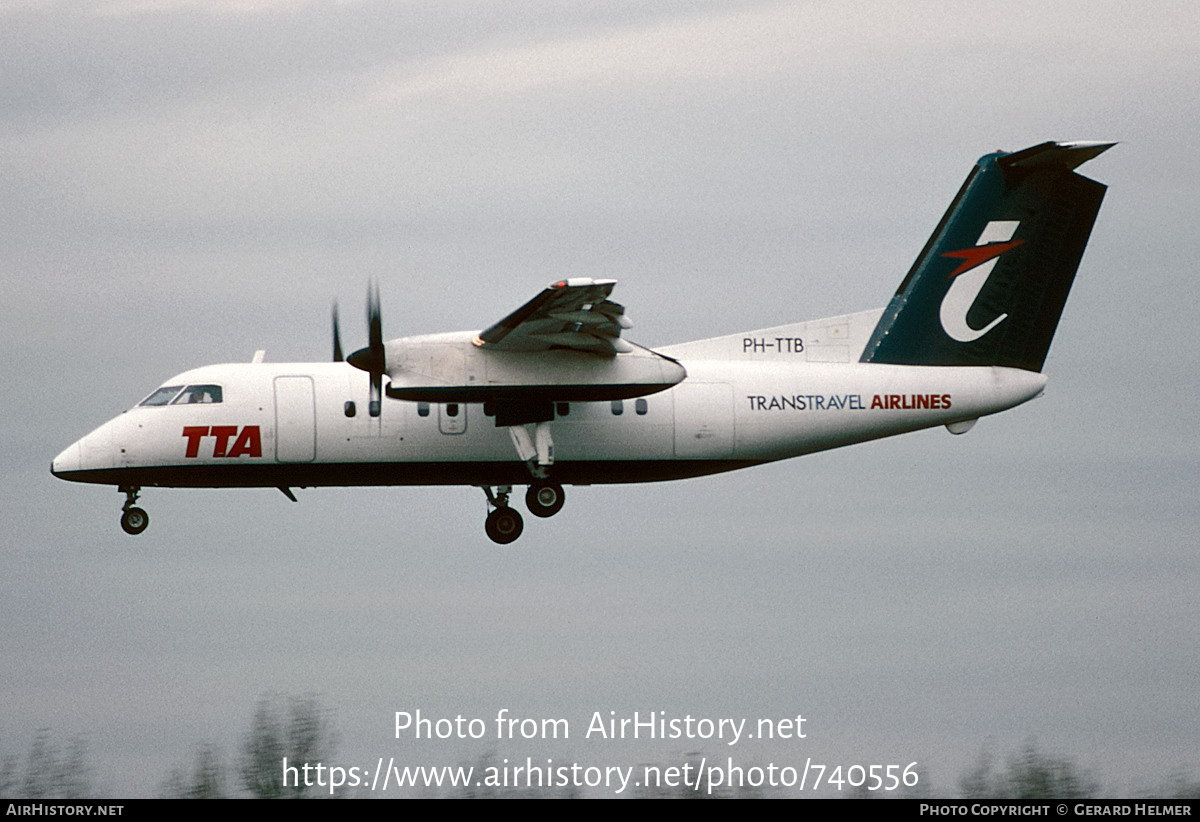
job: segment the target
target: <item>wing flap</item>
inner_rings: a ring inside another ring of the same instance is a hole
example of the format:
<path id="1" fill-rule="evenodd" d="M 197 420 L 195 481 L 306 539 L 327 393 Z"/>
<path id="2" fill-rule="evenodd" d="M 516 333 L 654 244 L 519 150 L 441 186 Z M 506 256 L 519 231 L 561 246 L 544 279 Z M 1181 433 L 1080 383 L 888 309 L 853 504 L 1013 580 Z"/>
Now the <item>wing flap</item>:
<path id="1" fill-rule="evenodd" d="M 527 303 L 498 322 L 479 333 L 475 341 L 476 346 L 489 350 L 532 352 L 554 349 L 566 349 L 612 357 L 628 349 L 620 339 L 622 329 L 631 325 L 624 316 L 624 306 L 607 299 L 617 281 L 586 278 L 573 278 L 553 283 Z"/>

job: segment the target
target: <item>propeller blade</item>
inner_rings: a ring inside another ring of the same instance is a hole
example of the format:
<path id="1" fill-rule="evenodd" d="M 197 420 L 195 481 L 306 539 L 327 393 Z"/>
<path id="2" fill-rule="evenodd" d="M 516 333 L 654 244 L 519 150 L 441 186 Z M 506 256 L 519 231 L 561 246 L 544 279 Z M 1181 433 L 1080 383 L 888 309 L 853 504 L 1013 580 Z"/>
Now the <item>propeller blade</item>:
<path id="1" fill-rule="evenodd" d="M 376 356 L 382 370 L 384 357 L 381 323 L 381 310 L 378 283 L 374 282 L 368 292 L 368 306 L 369 346 L 374 360 Z"/>
<path id="2" fill-rule="evenodd" d="M 340 336 L 338 312 L 338 307 L 336 299 L 333 304 L 332 313 L 333 347 L 333 362 L 343 362 L 344 360 Z"/>
<path id="3" fill-rule="evenodd" d="M 386 354 L 382 334 L 381 309 L 378 284 L 374 282 L 368 289 L 367 314 L 369 330 L 368 347 L 353 352 L 346 360 L 350 365 L 368 372 L 371 378 L 371 388 L 369 410 L 370 416 L 376 417 L 380 416 L 382 391 L 382 377 L 386 369 Z"/>

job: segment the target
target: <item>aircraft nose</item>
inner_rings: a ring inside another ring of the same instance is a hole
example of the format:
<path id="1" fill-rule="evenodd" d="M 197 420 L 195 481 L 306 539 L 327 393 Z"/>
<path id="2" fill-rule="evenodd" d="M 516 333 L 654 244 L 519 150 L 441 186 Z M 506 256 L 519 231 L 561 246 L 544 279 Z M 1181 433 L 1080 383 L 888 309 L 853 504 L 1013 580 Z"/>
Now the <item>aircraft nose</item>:
<path id="1" fill-rule="evenodd" d="M 89 482 L 88 474 L 95 470 L 115 467 L 112 424 L 110 421 L 71 445 L 54 458 L 51 465 L 51 473 L 55 476 L 67 480 Z"/>
<path id="2" fill-rule="evenodd" d="M 50 472 L 55 476 L 61 478 L 65 474 L 81 469 L 82 464 L 80 443 L 77 441 L 70 446 L 53 459 Z"/>

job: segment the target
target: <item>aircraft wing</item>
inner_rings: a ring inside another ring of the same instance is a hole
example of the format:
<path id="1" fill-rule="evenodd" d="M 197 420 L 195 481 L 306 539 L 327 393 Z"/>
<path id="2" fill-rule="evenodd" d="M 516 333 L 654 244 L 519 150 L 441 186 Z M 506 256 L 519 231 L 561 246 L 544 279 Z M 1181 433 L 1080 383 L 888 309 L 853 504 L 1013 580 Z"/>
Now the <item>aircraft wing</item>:
<path id="1" fill-rule="evenodd" d="M 474 341 L 475 345 L 487 350 L 522 352 L 573 350 L 610 357 L 632 350 L 632 346 L 621 338 L 621 331 L 633 325 L 624 315 L 624 306 L 607 299 L 617 281 L 586 278 L 573 278 L 552 283 L 537 296 L 495 324 L 480 332 Z"/>

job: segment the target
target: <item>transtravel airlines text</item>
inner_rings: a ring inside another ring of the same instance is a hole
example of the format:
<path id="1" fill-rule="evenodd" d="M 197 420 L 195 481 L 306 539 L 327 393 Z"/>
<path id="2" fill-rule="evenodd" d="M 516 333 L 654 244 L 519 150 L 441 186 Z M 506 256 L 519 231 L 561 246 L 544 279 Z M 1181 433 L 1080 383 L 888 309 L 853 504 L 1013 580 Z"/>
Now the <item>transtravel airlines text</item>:
<path id="1" fill-rule="evenodd" d="M 676 766 L 587 766 L 579 763 L 555 764 L 553 759 L 538 760 L 528 757 L 520 764 L 503 759 L 500 764 L 477 768 L 473 766 L 402 766 L 380 757 L 375 768 L 345 767 L 282 761 L 283 788 L 316 787 L 327 789 L 331 795 L 344 788 L 361 788 L 372 791 L 438 788 L 542 789 L 547 788 L 605 788 L 619 795 L 631 789 L 683 788 L 710 794 L 724 788 L 766 787 L 804 790 L 864 788 L 869 791 L 891 791 L 916 785 L 919 778 L 915 761 L 906 765 L 874 765 L 828 766 L 806 759 L 802 766 L 738 766 L 731 757 L 710 764 L 706 758 Z"/>
<path id="2" fill-rule="evenodd" d="M 886 410 L 949 409 L 953 406 L 951 394 L 895 394 L 873 395 L 868 406 L 860 394 L 817 394 L 813 395 L 787 395 L 779 396 L 747 395 L 751 411 L 792 410 L 800 411 L 855 410 Z"/>

